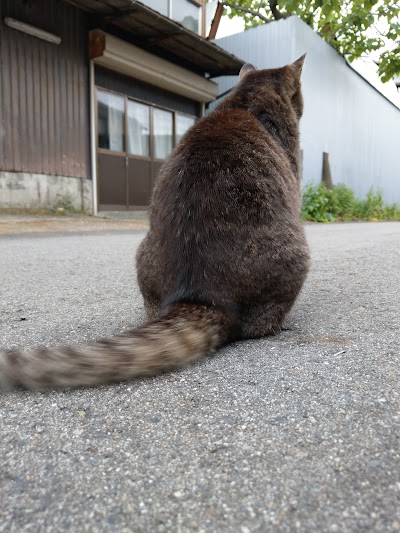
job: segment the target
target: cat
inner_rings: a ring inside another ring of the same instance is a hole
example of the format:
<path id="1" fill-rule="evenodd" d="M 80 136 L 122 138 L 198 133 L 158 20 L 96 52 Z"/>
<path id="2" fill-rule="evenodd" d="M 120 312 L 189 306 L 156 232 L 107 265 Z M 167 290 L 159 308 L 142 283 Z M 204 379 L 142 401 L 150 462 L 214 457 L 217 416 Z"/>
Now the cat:
<path id="1" fill-rule="evenodd" d="M 300 217 L 301 191 L 299 171 L 299 122 L 303 109 L 300 78 L 304 60 L 303 56 L 292 64 L 276 69 L 258 70 L 246 63 L 240 71 L 238 83 L 229 97 L 189 129 L 160 170 L 152 200 L 149 232 L 138 248 L 137 259 L 138 281 L 150 322 L 136 329 L 83 346 L 34 349 L 26 353 L 14 350 L 0 352 L 0 389 L 18 388 L 37 389 L 97 385 L 161 373 L 183 366 L 226 344 L 240 339 L 255 338 L 278 333 L 304 282 L 309 268 L 309 253 Z"/>

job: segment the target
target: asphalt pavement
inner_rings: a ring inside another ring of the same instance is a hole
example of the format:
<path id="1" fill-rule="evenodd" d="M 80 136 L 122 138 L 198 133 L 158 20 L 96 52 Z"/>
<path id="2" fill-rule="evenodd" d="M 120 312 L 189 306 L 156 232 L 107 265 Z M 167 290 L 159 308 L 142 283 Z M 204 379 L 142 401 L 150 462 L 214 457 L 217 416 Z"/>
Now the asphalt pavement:
<path id="1" fill-rule="evenodd" d="M 0 395 L 0 532 L 223 532 L 400 532 L 400 223 L 366 223 L 306 226 L 312 250 L 313 267 L 303 291 L 287 321 L 287 329 L 275 337 L 235 343 L 187 369 L 153 378 L 92 389 L 42 393 L 18 392 Z M 23 347 L 83 342 L 141 324 L 145 317 L 135 277 L 134 255 L 144 231 L 0 236 L 0 344 L 4 347 Z"/>

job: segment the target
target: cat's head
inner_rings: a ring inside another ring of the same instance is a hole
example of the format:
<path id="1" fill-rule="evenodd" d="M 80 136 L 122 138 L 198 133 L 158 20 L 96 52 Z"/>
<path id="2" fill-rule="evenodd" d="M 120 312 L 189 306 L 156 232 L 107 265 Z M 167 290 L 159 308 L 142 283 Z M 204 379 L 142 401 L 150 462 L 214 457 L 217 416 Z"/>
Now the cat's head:
<path id="1" fill-rule="evenodd" d="M 250 106 L 254 103 L 259 108 L 260 102 L 260 98 L 265 98 L 265 105 L 272 104 L 275 99 L 292 108 L 299 120 L 303 112 L 303 100 L 301 92 L 301 74 L 306 54 L 305 54 L 293 63 L 280 68 L 272 69 L 257 70 L 253 65 L 246 63 L 241 69 L 239 76 L 239 83 L 235 92 L 248 95 L 246 99 Z"/>

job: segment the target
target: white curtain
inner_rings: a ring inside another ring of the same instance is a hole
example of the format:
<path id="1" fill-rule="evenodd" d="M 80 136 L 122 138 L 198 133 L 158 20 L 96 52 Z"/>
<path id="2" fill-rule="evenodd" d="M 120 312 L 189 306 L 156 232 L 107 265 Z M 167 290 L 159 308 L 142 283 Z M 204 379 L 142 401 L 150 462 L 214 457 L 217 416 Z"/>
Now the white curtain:
<path id="1" fill-rule="evenodd" d="M 172 150 L 173 144 L 173 122 L 172 113 L 159 109 L 154 109 L 153 115 L 154 119 L 154 155 L 156 159 L 166 159 Z"/>
<path id="2" fill-rule="evenodd" d="M 185 115 L 176 114 L 176 144 L 179 144 L 183 136 L 186 132 L 195 122 L 195 117 L 193 117 Z"/>
<path id="3" fill-rule="evenodd" d="M 129 100 L 128 105 L 128 153 L 143 156 L 149 156 L 149 106 L 135 102 Z"/>
<path id="4" fill-rule="evenodd" d="M 116 97 L 114 96 L 110 98 L 108 112 L 109 140 L 110 146 L 110 150 L 119 151 L 124 151 L 123 143 L 124 121 L 124 103 L 122 98 Z"/>

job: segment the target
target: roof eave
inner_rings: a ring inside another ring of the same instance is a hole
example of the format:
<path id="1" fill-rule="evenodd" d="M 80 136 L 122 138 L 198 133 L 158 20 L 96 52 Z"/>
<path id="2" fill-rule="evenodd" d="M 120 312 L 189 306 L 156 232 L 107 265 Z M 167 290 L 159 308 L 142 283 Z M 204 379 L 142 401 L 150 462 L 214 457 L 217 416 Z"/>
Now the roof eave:
<path id="1" fill-rule="evenodd" d="M 221 48 L 217 45 L 189 30 L 177 22 L 162 15 L 136 0 L 64 0 L 94 16 L 91 27 L 98 27 L 149 51 L 197 73 L 211 77 L 226 75 L 237 75 L 244 61 Z"/>

